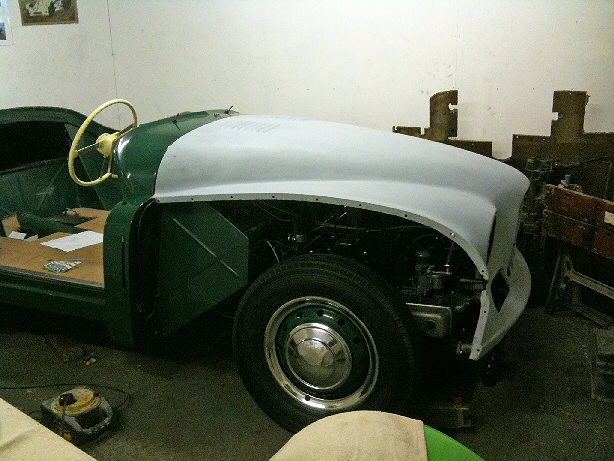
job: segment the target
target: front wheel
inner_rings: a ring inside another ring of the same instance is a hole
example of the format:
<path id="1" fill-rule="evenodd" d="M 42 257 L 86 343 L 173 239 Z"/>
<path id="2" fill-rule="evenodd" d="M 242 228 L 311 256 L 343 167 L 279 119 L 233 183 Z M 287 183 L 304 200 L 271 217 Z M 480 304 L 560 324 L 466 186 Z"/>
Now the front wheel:
<path id="1" fill-rule="evenodd" d="M 362 409 L 402 412 L 408 404 L 417 380 L 414 338 L 398 315 L 399 302 L 395 293 L 380 277 L 353 261 L 333 255 L 306 255 L 284 261 L 273 267 L 256 280 L 243 297 L 237 313 L 233 340 L 238 369 L 244 384 L 256 402 L 280 425 L 291 431 L 296 431 L 319 418 L 342 411 Z"/>

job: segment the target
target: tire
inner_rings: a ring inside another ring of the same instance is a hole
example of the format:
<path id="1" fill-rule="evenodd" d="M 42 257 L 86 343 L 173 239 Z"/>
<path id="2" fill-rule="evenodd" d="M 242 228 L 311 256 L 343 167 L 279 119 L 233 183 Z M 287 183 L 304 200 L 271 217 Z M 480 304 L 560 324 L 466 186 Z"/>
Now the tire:
<path id="1" fill-rule="evenodd" d="M 283 261 L 262 274 L 249 288 L 240 302 L 234 326 L 233 343 L 238 370 L 245 387 L 261 408 L 282 427 L 294 432 L 320 418 L 343 411 L 365 409 L 403 413 L 410 402 L 417 380 L 415 335 L 411 335 L 396 311 L 401 302 L 393 289 L 379 276 L 354 261 L 333 255 L 305 255 Z"/>

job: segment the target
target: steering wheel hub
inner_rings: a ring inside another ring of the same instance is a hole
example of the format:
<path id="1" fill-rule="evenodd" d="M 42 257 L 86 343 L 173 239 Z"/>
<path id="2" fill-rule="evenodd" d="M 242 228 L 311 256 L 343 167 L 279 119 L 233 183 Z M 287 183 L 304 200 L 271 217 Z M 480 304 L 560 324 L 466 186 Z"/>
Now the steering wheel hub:
<path id="1" fill-rule="evenodd" d="M 104 133 L 99 136 L 96 142 L 98 152 L 99 152 L 106 158 L 111 157 L 113 152 L 113 146 L 115 142 L 119 137 L 115 134 Z"/>

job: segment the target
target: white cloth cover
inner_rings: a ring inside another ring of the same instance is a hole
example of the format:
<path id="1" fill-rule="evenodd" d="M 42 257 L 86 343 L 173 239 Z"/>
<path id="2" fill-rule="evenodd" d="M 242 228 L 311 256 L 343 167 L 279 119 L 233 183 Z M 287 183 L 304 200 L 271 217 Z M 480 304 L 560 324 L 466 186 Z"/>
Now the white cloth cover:
<path id="1" fill-rule="evenodd" d="M 78 448 L 51 431 L 5 401 L 0 398 L 0 461 L 24 461 L 28 460 L 45 461 L 97 461 Z"/>
<path id="2" fill-rule="evenodd" d="M 311 424 L 296 434 L 272 457 L 270 461 L 374 461 L 427 461 L 427 451 L 422 421 L 388 413 L 372 411 L 354 411 L 326 417 Z"/>

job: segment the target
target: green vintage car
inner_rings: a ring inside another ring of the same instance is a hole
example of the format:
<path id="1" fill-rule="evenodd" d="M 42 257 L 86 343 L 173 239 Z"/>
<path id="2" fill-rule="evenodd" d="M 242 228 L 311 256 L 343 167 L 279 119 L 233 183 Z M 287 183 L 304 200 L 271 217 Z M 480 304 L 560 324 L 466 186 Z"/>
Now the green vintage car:
<path id="1" fill-rule="evenodd" d="M 522 174 L 502 163 L 446 145 L 379 130 L 293 117 L 240 115 L 225 109 L 182 114 L 138 126 L 135 109 L 125 100 L 111 100 L 86 117 L 70 110 L 39 107 L 0 110 L 0 218 L 0 302 L 98 320 L 107 325 L 113 341 L 134 347 L 174 333 L 206 311 L 225 303 L 237 305 L 233 342 L 240 376 L 257 403 L 282 426 L 294 431 L 323 416 L 352 409 L 374 409 L 402 412 L 415 403 L 417 388 L 429 385 L 428 368 L 451 374 L 446 365 L 484 363 L 523 310 L 530 294 L 530 272 L 515 245 L 521 203 L 529 182 Z M 113 104 L 127 105 L 134 122 L 119 132 L 92 121 L 101 110 Z"/>

